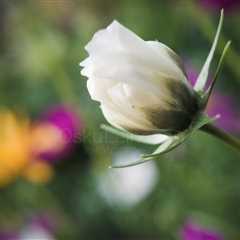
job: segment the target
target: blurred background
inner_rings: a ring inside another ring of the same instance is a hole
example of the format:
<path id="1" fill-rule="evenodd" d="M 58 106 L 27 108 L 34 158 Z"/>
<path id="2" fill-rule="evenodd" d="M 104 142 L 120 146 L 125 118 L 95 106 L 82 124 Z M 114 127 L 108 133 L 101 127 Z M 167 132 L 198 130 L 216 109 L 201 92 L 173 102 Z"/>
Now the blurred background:
<path id="1" fill-rule="evenodd" d="M 112 161 L 136 161 L 140 154 L 152 151 L 152 148 L 130 142 L 111 135 L 100 130 L 100 124 L 105 122 L 97 103 L 90 99 L 86 86 L 86 79 L 80 76 L 79 62 L 87 56 L 84 47 L 96 31 L 106 26 L 116 19 L 146 40 L 159 40 L 174 49 L 184 60 L 190 83 L 194 82 L 208 53 L 216 30 L 220 9 L 225 8 L 225 21 L 220 43 L 216 56 L 219 57 L 226 40 L 232 40 L 232 46 L 227 56 L 223 71 L 207 109 L 210 116 L 220 113 L 222 117 L 218 120 L 217 125 L 240 137 L 240 111 L 239 107 L 240 73 L 240 0 L 232 0 L 123 0 L 119 1 L 107 0 L 0 0 L 0 194 L 0 240 L 77 240 L 81 239 L 146 240 L 240 240 L 240 158 L 237 152 L 219 141 L 203 133 L 197 133 L 188 141 L 177 149 L 155 161 L 126 169 L 108 169 Z"/>

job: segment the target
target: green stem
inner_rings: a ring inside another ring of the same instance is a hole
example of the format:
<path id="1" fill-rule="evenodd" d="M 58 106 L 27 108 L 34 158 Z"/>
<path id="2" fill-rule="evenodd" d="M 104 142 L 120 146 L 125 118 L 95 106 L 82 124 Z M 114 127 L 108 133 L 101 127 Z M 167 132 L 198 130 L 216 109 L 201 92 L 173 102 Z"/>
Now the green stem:
<path id="1" fill-rule="evenodd" d="M 217 127 L 212 124 L 206 124 L 200 129 L 203 131 L 220 139 L 226 143 L 230 145 L 240 151 L 240 139 L 237 138 L 228 133 Z"/>

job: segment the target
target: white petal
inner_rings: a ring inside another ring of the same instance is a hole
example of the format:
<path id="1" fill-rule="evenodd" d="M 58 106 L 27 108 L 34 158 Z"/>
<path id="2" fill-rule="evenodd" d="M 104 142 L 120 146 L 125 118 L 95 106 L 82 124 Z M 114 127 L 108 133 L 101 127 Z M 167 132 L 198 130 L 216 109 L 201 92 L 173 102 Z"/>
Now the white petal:
<path id="1" fill-rule="evenodd" d="M 165 60 L 168 64 L 171 71 L 175 73 L 175 79 L 177 80 L 187 81 L 183 64 L 179 56 L 171 49 L 162 43 L 157 41 L 148 41 L 147 43 L 156 51 L 154 52 L 160 56 L 158 57 L 160 57 L 164 58 L 164 62 Z"/>
<path id="2" fill-rule="evenodd" d="M 140 117 L 139 118 L 139 113 L 135 114 L 130 114 L 127 110 L 125 113 L 123 112 L 118 111 L 118 109 L 116 106 L 114 109 L 110 106 L 107 106 L 102 104 L 101 107 L 103 113 L 107 121 L 112 125 L 120 129 L 126 128 L 129 129 L 137 131 L 157 133 L 159 130 L 155 128 L 152 124 L 145 119 L 144 116 Z"/>
<path id="3" fill-rule="evenodd" d="M 155 102 L 159 103 L 160 101 L 164 100 L 168 100 L 169 96 L 168 86 L 166 85 L 166 81 L 172 80 L 169 76 L 165 76 L 160 72 L 154 71 L 154 69 L 146 68 L 146 65 L 141 65 L 137 63 L 127 63 L 128 58 L 122 58 L 122 63 L 120 60 L 121 58 L 112 59 L 112 62 L 110 58 L 106 61 L 100 61 L 99 59 L 99 64 L 92 64 L 92 68 L 86 67 L 84 73 L 88 73 L 91 81 L 94 80 L 93 84 L 95 84 L 97 88 L 102 89 L 104 93 L 109 89 L 121 82 L 132 86 L 132 88 L 139 97 L 142 93 L 141 102 L 145 97 L 147 92 L 149 98 L 149 93 L 153 96 L 155 96 Z M 96 100 L 102 101 L 101 97 Z M 157 96 L 160 99 L 156 99 Z"/>
<path id="4" fill-rule="evenodd" d="M 139 69 L 143 68 L 150 67 L 152 71 L 156 71 L 169 76 L 170 77 L 176 79 L 180 78 L 184 78 L 183 72 L 178 68 L 173 63 L 169 54 L 166 54 L 166 49 L 161 53 L 159 45 L 151 42 L 147 42 L 143 40 L 135 34 L 126 28 L 116 21 L 115 21 L 105 29 L 98 31 L 93 37 L 86 47 L 86 49 L 89 53 L 95 65 L 104 65 L 110 68 L 114 66 L 119 68 L 120 70 L 122 66 L 121 63 L 125 63 L 130 64 L 137 66 Z"/>
<path id="5" fill-rule="evenodd" d="M 85 67 L 90 64 L 90 57 L 87 58 L 81 62 L 80 63 L 79 65 L 82 67 Z"/>
<path id="6" fill-rule="evenodd" d="M 116 21 L 113 21 L 107 28 L 99 31 L 95 33 L 91 41 L 87 44 L 86 49 L 89 53 L 93 53 L 94 54 L 102 51 L 111 50 L 109 51 L 116 50 L 130 49 L 133 51 L 140 50 L 141 52 L 141 48 L 144 47 L 145 42 L 135 34 L 128 29 L 126 28 Z"/>
<path id="7" fill-rule="evenodd" d="M 87 81 L 87 87 L 90 95 L 92 99 L 101 102 L 107 102 L 111 101 L 111 97 L 110 99 L 107 90 L 110 86 L 111 88 L 111 81 L 108 81 L 108 79 L 100 78 L 96 79 L 94 76 Z"/>
<path id="8" fill-rule="evenodd" d="M 144 142 L 148 142 L 152 144 L 160 144 L 164 142 L 168 139 L 169 139 L 169 136 L 162 134 L 154 134 L 146 136 L 141 136 L 142 139 L 144 139 Z"/>
<path id="9" fill-rule="evenodd" d="M 136 129 L 141 129 L 142 127 L 142 125 L 139 126 L 136 122 L 125 116 L 115 110 L 113 110 L 110 108 L 102 104 L 101 107 L 103 113 L 107 121 L 112 125 L 118 128 L 123 129 L 123 126 L 128 126 L 129 128 Z"/>

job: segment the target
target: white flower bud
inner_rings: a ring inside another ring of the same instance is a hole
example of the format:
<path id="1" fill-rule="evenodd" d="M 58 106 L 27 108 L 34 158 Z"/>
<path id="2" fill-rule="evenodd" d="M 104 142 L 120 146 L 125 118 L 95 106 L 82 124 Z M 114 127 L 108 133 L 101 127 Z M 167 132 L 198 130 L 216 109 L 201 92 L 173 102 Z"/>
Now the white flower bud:
<path id="1" fill-rule="evenodd" d="M 100 102 L 103 113 L 109 123 L 118 128 L 122 128 L 136 134 L 146 135 L 160 133 L 171 135 L 184 130 L 189 126 L 193 118 L 199 109 L 197 97 L 194 91 L 187 81 L 183 66 L 179 57 L 169 48 L 160 42 L 154 41 L 145 41 L 126 28 L 116 21 L 115 21 L 105 29 L 98 31 L 93 37 L 86 47 L 89 57 L 80 64 L 83 68 L 81 74 L 88 77 L 87 86 L 92 99 Z"/>

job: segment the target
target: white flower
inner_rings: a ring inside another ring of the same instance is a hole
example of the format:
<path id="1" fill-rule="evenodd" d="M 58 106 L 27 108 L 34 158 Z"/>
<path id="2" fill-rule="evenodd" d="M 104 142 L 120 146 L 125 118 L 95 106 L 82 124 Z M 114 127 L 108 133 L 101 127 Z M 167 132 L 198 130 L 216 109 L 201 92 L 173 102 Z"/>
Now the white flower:
<path id="1" fill-rule="evenodd" d="M 159 173 L 155 162 L 149 162 L 144 165 L 140 165 L 133 168 L 115 169 L 108 169 L 103 172 L 97 179 L 97 187 L 100 194 L 109 204 L 114 205 L 121 207 L 132 207 L 137 204 L 144 200 L 154 189 L 159 179 Z M 142 152 L 137 149 L 133 148 L 121 148 L 115 153 L 113 157 L 113 161 L 117 164 L 122 164 L 130 162 L 134 162 L 138 160 L 139 156 Z"/>
<path id="2" fill-rule="evenodd" d="M 126 28 L 116 21 L 115 21 L 105 29 L 98 31 L 93 37 L 86 47 L 89 57 L 80 64 L 84 68 L 81 73 L 88 77 L 87 86 L 92 99 L 100 102 L 103 113 L 109 123 L 118 128 L 124 129 L 135 134 L 146 135 L 162 133 L 168 135 L 175 134 L 186 129 L 191 123 L 193 118 L 199 109 L 196 95 L 194 91 L 188 83 L 186 77 L 180 58 L 169 48 L 163 44 L 157 41 L 145 41 Z"/>
<path id="3" fill-rule="evenodd" d="M 140 160 L 127 164 L 113 165 L 112 167 L 118 168 L 137 165 L 150 160 L 158 158 L 159 156 L 172 150 L 181 144 L 197 130 L 202 130 L 219 137 L 219 133 L 211 123 L 217 119 L 218 115 L 213 118 L 208 117 L 204 112 L 211 94 L 225 56 L 230 44 L 229 40 L 225 46 L 217 66 L 213 81 L 208 86 L 207 82 L 210 68 L 217 45 L 222 27 L 224 15 L 222 10 L 216 34 L 211 49 L 193 88 L 188 83 L 181 59 L 169 48 L 163 44 L 157 41 L 144 41 L 132 32 L 115 21 L 105 29 L 97 32 L 85 48 L 89 54 L 88 58 L 79 65 L 85 68 L 80 72 L 88 78 L 87 86 L 92 99 L 99 101 L 103 112 L 106 118 L 116 129 L 109 126 L 103 125 L 103 129 L 114 134 L 127 139 L 148 144 L 159 145 L 152 153 L 143 155 Z"/>

